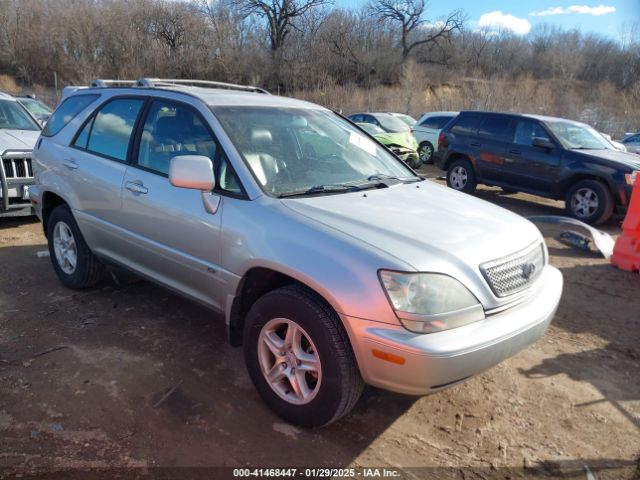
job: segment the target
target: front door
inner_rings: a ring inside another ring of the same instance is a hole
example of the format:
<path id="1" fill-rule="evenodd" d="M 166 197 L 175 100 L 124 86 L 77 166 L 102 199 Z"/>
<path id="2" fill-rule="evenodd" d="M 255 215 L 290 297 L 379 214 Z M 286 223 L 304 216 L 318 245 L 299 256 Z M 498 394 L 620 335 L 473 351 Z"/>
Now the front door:
<path id="1" fill-rule="evenodd" d="M 121 222 L 129 238 L 130 248 L 127 252 L 127 258 L 133 268 L 141 273 L 210 307 L 220 310 L 223 300 L 220 295 L 219 283 L 225 281 L 219 271 L 222 204 L 214 214 L 205 211 L 201 191 L 175 187 L 170 184 L 168 177 L 170 162 L 173 157 L 181 155 L 204 155 L 214 162 L 219 148 L 204 119 L 192 106 L 163 99 L 155 99 L 150 105 L 144 119 L 131 164 L 125 173 L 123 193 L 123 210 Z"/>

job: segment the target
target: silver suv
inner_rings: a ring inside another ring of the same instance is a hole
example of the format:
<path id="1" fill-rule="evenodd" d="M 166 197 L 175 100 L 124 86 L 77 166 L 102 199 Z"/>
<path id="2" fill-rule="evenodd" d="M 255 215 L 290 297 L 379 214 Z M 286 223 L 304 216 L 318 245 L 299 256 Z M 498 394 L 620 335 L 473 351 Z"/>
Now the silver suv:
<path id="1" fill-rule="evenodd" d="M 144 79 L 115 88 L 103 80 L 69 94 L 48 122 L 35 149 L 37 189 L 31 195 L 47 235 L 53 267 L 64 286 L 77 289 L 91 287 L 102 279 L 105 264 L 115 264 L 224 314 L 231 344 L 243 345 L 248 372 L 264 401 L 286 421 L 305 426 L 323 426 L 347 414 L 358 400 L 364 384 L 418 396 L 455 385 L 515 354 L 541 336 L 557 310 L 562 288 L 562 274 L 549 264 L 545 243 L 535 226 L 518 215 L 422 179 L 371 137 L 334 112 L 313 104 L 269 94 L 256 88 L 208 82 Z"/>

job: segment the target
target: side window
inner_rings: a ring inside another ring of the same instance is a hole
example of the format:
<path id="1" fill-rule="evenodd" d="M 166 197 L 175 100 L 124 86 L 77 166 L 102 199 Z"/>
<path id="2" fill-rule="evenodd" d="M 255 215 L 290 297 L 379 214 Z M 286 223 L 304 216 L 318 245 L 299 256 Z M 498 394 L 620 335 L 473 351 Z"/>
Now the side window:
<path id="1" fill-rule="evenodd" d="M 42 135 L 47 137 L 54 136 L 72 120 L 76 116 L 91 103 L 100 97 L 97 95 L 78 95 L 70 97 L 63 101 L 61 105 L 56 109 L 47 122 L 43 131 L 42 130 Z"/>
<path id="2" fill-rule="evenodd" d="M 519 120 L 516 125 L 513 143 L 526 146 L 532 146 L 534 138 L 543 138 L 551 141 L 548 135 L 542 127 L 536 122 L 529 120 Z"/>
<path id="3" fill-rule="evenodd" d="M 362 115 L 354 115 L 349 118 L 355 123 L 359 123 L 363 121 L 362 119 Z"/>
<path id="4" fill-rule="evenodd" d="M 488 116 L 482 123 L 478 131 L 479 136 L 491 139 L 506 141 L 508 140 L 507 133 L 512 119 L 507 118 Z"/>
<path id="5" fill-rule="evenodd" d="M 373 116 L 369 115 L 363 115 L 363 122 L 368 123 L 374 124 L 375 125 L 379 125 L 379 123 Z"/>
<path id="6" fill-rule="evenodd" d="M 122 98 L 112 100 L 100 108 L 90 121 L 85 125 L 75 141 L 74 145 L 80 148 L 84 148 L 88 151 L 120 161 L 125 162 L 127 158 L 128 146 L 135 122 L 144 102 L 143 99 Z"/>
<path id="7" fill-rule="evenodd" d="M 475 135 L 480 121 L 480 116 L 476 115 L 460 115 L 452 127 L 451 132 L 456 134 L 463 135 Z"/>
<path id="8" fill-rule="evenodd" d="M 185 155 L 203 155 L 214 161 L 217 145 L 198 115 L 188 107 L 184 107 L 170 102 L 154 101 L 146 117 L 142 133 L 137 161 L 137 166 L 168 176 L 170 161 L 174 156 Z"/>

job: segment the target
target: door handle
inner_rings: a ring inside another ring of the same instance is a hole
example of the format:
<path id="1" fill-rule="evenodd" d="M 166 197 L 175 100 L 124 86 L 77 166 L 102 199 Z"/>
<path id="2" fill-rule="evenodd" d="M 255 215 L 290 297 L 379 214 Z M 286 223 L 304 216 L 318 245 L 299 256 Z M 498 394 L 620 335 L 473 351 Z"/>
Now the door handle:
<path id="1" fill-rule="evenodd" d="M 148 188 L 144 186 L 141 182 L 126 182 L 125 187 L 127 189 L 135 194 L 144 194 L 148 193 Z"/>
<path id="2" fill-rule="evenodd" d="M 520 150 L 512 149 L 508 151 L 510 152 L 509 153 L 516 155 L 520 155 L 521 153 L 521 151 Z"/>
<path id="3" fill-rule="evenodd" d="M 76 169 L 80 167 L 74 159 L 67 159 L 63 164 L 65 167 L 71 170 L 75 170 Z"/>

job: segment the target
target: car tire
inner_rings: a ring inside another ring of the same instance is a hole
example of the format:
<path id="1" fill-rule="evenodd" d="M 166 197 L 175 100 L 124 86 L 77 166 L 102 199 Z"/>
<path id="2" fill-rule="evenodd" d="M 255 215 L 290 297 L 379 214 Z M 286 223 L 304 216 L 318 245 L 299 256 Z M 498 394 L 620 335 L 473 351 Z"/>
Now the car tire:
<path id="1" fill-rule="evenodd" d="M 567 193 L 565 201 L 566 212 L 572 217 L 589 224 L 596 225 L 603 223 L 611 217 L 614 209 L 614 200 L 610 191 L 603 182 L 596 180 L 583 180 L 577 182 L 571 186 Z"/>
<path id="2" fill-rule="evenodd" d="M 252 306 L 247 314 L 243 336 L 244 355 L 249 374 L 262 399 L 278 415 L 289 423 L 306 427 L 318 427 L 334 422 L 349 412 L 358 401 L 364 386 L 348 337 L 338 316 L 324 300 L 312 291 L 300 285 L 290 285 L 272 291 L 259 298 Z"/>
<path id="3" fill-rule="evenodd" d="M 420 161 L 424 164 L 429 164 L 433 163 L 433 159 L 434 147 L 430 142 L 426 141 L 421 143 L 418 148 L 418 153 Z"/>
<path id="4" fill-rule="evenodd" d="M 54 209 L 49 218 L 47 226 L 48 247 L 53 267 L 61 282 L 67 287 L 73 289 L 84 289 L 92 287 L 101 281 L 104 275 L 104 266 L 91 251 L 87 245 L 68 206 L 60 205 Z"/>
<path id="5" fill-rule="evenodd" d="M 475 190 L 477 185 L 473 168 L 470 162 L 466 159 L 457 159 L 450 164 L 447 173 L 447 184 L 449 187 L 462 192 L 469 193 L 473 193 Z"/>

